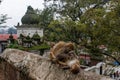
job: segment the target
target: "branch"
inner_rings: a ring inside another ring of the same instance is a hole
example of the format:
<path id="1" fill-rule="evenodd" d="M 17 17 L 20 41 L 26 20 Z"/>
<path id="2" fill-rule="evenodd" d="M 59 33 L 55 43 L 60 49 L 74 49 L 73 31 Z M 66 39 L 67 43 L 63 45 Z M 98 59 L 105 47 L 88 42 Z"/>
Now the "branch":
<path id="1" fill-rule="evenodd" d="M 117 61 L 117 62 L 120 66 L 120 61 L 116 58 L 113 56 L 109 54 L 111 53 L 101 53 L 103 54 L 110 57 L 116 61 Z"/>

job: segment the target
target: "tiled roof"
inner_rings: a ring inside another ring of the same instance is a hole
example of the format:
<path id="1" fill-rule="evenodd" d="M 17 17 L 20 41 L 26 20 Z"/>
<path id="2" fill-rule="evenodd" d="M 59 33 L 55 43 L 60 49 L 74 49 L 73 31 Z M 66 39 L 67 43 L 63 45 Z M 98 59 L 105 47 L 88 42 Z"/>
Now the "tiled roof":
<path id="1" fill-rule="evenodd" d="M 10 34 L 0 34 L 0 41 L 4 41 L 8 39 L 9 39 Z M 14 39 L 15 39 L 19 38 L 17 36 L 17 34 L 12 34 Z"/>

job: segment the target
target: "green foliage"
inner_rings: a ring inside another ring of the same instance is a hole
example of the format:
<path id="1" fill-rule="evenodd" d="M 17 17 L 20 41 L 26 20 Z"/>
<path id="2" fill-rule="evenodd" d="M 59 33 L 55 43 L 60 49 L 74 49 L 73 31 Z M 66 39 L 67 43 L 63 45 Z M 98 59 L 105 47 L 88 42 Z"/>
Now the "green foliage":
<path id="1" fill-rule="evenodd" d="M 28 40 L 30 40 L 31 39 L 29 35 L 25 38 Z"/>
<path id="2" fill-rule="evenodd" d="M 34 9 L 30 6 L 28 6 L 26 14 L 35 14 L 35 13 Z"/>
<path id="3" fill-rule="evenodd" d="M 39 39 L 40 39 L 40 37 L 37 32 L 33 35 L 32 39 L 36 39 L 34 40 Z"/>
<path id="4" fill-rule="evenodd" d="M 46 40 L 55 41 L 64 40 L 65 38 L 63 34 L 64 34 L 63 27 L 61 24 L 63 23 L 61 23 L 57 20 L 53 20 L 55 21 L 52 21 L 48 27 L 48 28 L 45 32 L 46 36 L 45 37 Z M 59 35 L 59 36 L 58 37 L 58 35 Z"/>
<path id="5" fill-rule="evenodd" d="M 43 44 L 31 47 L 31 48 L 28 49 L 30 50 L 45 50 L 50 48 L 50 46 L 44 43 Z"/>
<path id="6" fill-rule="evenodd" d="M 103 45 L 107 46 L 107 49 L 110 53 L 115 52 L 120 52 L 120 22 L 119 24 L 120 18 L 120 4 L 119 0 L 118 3 L 114 2 L 114 0 L 110 3 L 115 5 L 111 6 L 113 7 L 110 6 L 109 10 L 112 10 L 109 12 L 107 12 L 105 7 L 104 9 L 103 5 L 107 2 L 111 0 L 83 0 L 85 1 L 79 0 L 75 0 L 77 1 L 71 0 L 59 0 L 59 3 L 61 3 L 61 5 L 60 7 L 57 3 L 58 0 L 54 1 L 55 0 L 47 0 L 49 1 L 47 2 L 52 1 L 55 3 L 51 6 L 53 7 L 57 10 L 55 12 L 59 14 L 61 18 L 59 18 L 59 20 L 52 20 L 48 26 L 47 30 L 45 30 L 46 40 L 51 41 L 60 41 L 60 40 L 76 42 L 75 43 L 81 46 L 84 46 L 87 50 L 92 56 L 95 60 L 99 56 L 102 61 L 103 57 L 101 53 L 98 48 L 99 45 Z M 92 7 L 89 6 L 92 4 L 96 5 Z M 80 11 L 84 8 L 85 11 Z M 112 54 L 107 53 L 110 55 Z M 45 0 L 46 2 L 48 1 L 46 0 Z M 50 6 L 49 4 L 48 6 Z"/>
<path id="7" fill-rule="evenodd" d="M 52 1 L 54 3 L 47 6 L 49 7 L 50 6 L 54 7 L 56 12 L 62 16 L 71 18 L 73 21 L 80 20 L 82 15 L 84 12 L 83 13 L 83 8 L 89 8 L 91 7 L 89 6 L 94 4 L 94 8 L 96 8 L 100 7 L 109 1 L 111 0 L 74 0 L 76 1 L 72 0 L 43 0 L 47 3 L 49 3 L 49 1 Z"/>
<path id="8" fill-rule="evenodd" d="M 11 18 L 7 17 L 7 14 L 3 15 L 5 14 L 1 14 L 0 19 L 0 25 L 7 22 L 5 21 L 9 19 Z"/>
<path id="9" fill-rule="evenodd" d="M 45 43 L 44 43 L 40 45 L 29 47 L 31 48 L 26 48 L 22 46 L 17 44 L 17 43 L 13 44 L 10 44 L 6 47 L 11 48 L 23 50 L 27 51 L 25 50 L 43 50 L 50 49 L 50 46 Z"/>
<path id="10" fill-rule="evenodd" d="M 53 11 L 54 9 L 50 7 L 48 8 L 49 7 L 45 7 L 39 14 L 39 25 L 42 26 L 43 29 L 46 30 L 48 26 L 53 19 L 54 15 Z"/>
<path id="11" fill-rule="evenodd" d="M 22 34 L 20 34 L 20 38 L 23 38 L 25 36 Z"/>
<path id="12" fill-rule="evenodd" d="M 11 33 L 13 34 L 17 34 L 17 30 L 14 28 L 12 27 L 8 29 L 8 34 L 12 34 Z"/>
<path id="13" fill-rule="evenodd" d="M 120 1 L 116 2 L 117 1 L 112 0 L 113 2 L 110 3 L 114 5 L 111 7 L 110 5 L 110 10 L 112 11 L 108 12 L 105 10 L 107 9 L 102 6 L 110 0 L 44 0 L 46 4 L 45 4 L 45 8 L 41 11 L 34 10 L 31 6 L 28 6 L 26 13 L 21 20 L 23 24 L 39 24 L 43 29 L 44 27 L 44 39 L 48 41 L 55 41 L 55 42 L 63 40 L 64 41 L 71 41 L 76 43 L 77 45 L 85 47 L 92 57 L 92 58 L 97 59 L 99 58 L 101 60 L 104 58 L 98 48 L 99 45 L 103 45 L 107 46 L 108 50 L 108 52 L 112 53 L 113 52 L 120 52 L 120 8 Z M 30 48 L 27 48 L 29 50 L 40 50 L 49 49 L 49 46 L 46 44 L 42 44 L 40 45 L 34 46 Z M 6 16 L 2 16 L 4 17 L 0 19 L 0 24 L 5 22 L 6 18 Z M 35 33 L 33 36 L 33 39 L 37 39 L 41 37 Z M 10 47 L 17 47 L 22 49 L 26 49 L 26 48 L 18 47 L 20 46 L 13 44 L 15 45 L 10 45 Z M 56 14 L 60 16 L 55 20 L 54 19 L 54 18 Z M 26 39 L 27 41 L 31 40 L 28 36 Z M 23 34 L 19 36 L 22 38 L 24 38 Z M 53 1 L 53 3 L 49 4 L 49 1 Z M 94 4 L 93 8 L 89 6 L 92 5 Z M 49 5 L 47 5 L 48 2 Z"/>
<path id="14" fill-rule="evenodd" d="M 10 43 L 12 44 L 10 44 L 6 47 L 11 48 L 23 50 L 24 48 L 16 43 L 14 44 Z"/>

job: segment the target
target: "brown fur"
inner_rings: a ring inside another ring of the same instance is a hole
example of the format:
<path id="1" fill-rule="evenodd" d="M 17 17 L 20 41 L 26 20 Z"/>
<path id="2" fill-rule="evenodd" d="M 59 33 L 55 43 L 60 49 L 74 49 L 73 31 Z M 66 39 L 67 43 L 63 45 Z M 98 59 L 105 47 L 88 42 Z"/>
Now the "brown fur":
<path id="1" fill-rule="evenodd" d="M 80 66 L 79 61 L 76 61 L 75 63 L 71 65 L 71 69 L 70 69 L 73 74 L 76 74 L 80 72 Z"/>
<path id="2" fill-rule="evenodd" d="M 64 54 L 70 53 L 69 52 L 73 50 L 74 50 L 74 45 L 73 44 L 69 42 L 70 43 L 66 43 L 62 41 L 59 42 L 52 47 L 50 51 L 50 57 L 51 59 L 55 59 L 57 55 L 65 53 Z"/>
<path id="3" fill-rule="evenodd" d="M 57 43 L 51 48 L 50 53 L 50 57 L 52 61 L 54 61 L 63 66 L 67 66 L 70 67 L 71 72 L 75 74 L 79 73 L 80 68 L 79 61 L 77 59 L 74 61 L 73 59 L 75 58 L 74 49 L 74 44 L 70 42 L 66 43 L 62 41 L 61 41 Z M 71 62 L 75 62 L 74 63 L 71 64 Z"/>

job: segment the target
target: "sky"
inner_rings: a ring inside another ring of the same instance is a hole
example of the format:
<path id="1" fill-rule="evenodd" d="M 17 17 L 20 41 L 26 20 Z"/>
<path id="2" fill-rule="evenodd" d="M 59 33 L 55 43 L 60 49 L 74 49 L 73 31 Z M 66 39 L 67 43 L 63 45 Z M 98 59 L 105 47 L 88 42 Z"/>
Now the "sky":
<path id="1" fill-rule="evenodd" d="M 7 14 L 9 18 L 10 17 L 12 18 L 7 20 L 7 23 L 3 24 L 4 25 L 12 27 L 12 26 L 17 25 L 17 24 L 19 21 L 21 25 L 21 19 L 22 17 L 25 13 L 27 9 L 27 6 L 31 5 L 34 9 L 43 9 L 44 8 L 43 4 L 44 0 L 2 0 L 2 3 L 0 5 L 0 14 Z"/>

